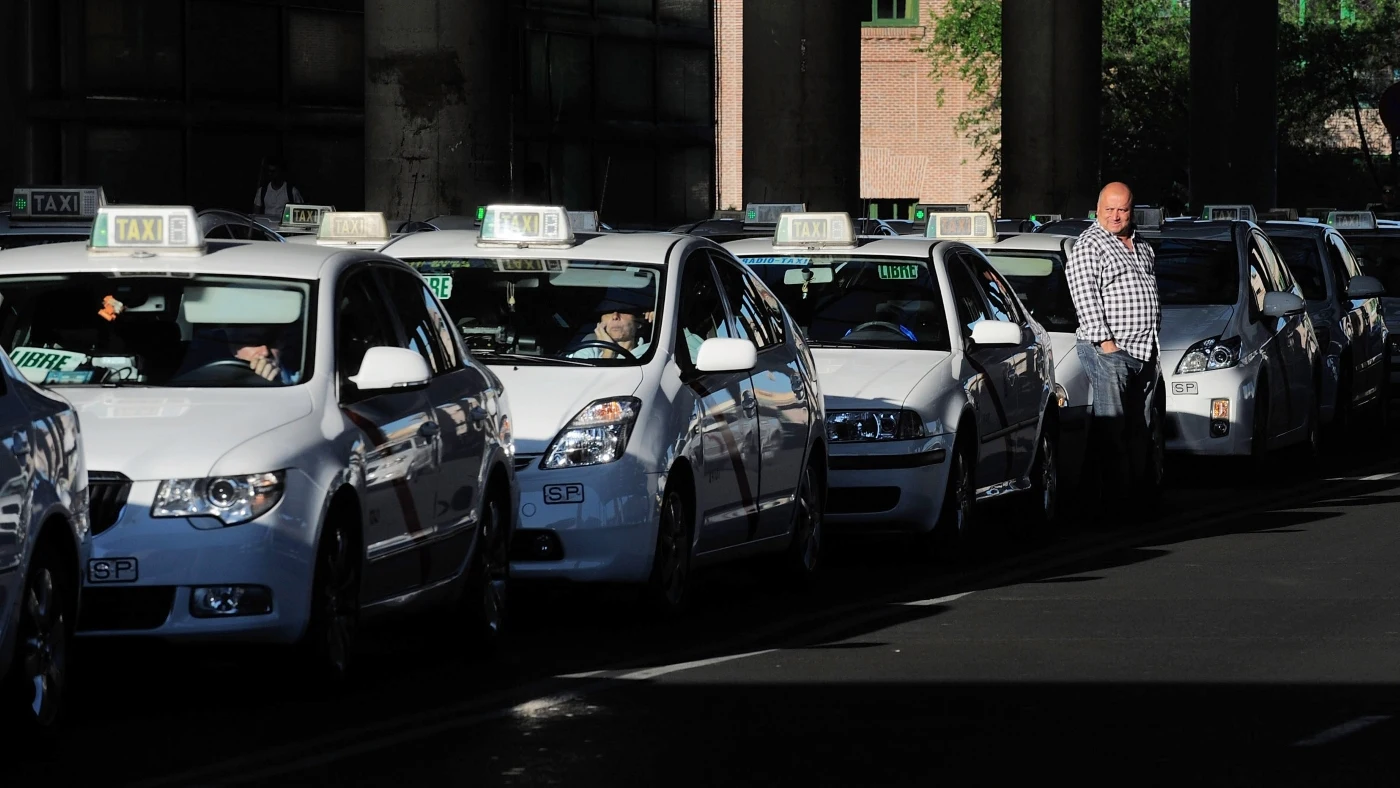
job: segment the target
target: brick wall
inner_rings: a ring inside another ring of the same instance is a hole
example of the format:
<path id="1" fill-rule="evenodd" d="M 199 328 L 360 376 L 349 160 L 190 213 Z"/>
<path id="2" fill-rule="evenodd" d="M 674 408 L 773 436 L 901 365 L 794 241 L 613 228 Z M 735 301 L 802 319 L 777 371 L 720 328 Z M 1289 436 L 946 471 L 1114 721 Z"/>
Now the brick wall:
<path id="1" fill-rule="evenodd" d="M 925 25 L 910 27 L 862 27 L 862 75 L 861 198 L 866 199 L 912 199 L 925 202 L 973 202 L 984 187 L 980 174 L 983 167 L 976 150 L 954 128 L 957 115 L 969 106 L 966 86 L 958 80 L 944 80 L 944 104 L 940 107 L 936 98 L 940 85 L 931 78 L 928 57 L 919 51 L 934 15 L 942 10 L 946 0 L 922 0 L 919 10 Z M 717 145 L 719 206 L 742 206 L 742 0 L 717 0 L 717 50 L 719 84 Z"/>

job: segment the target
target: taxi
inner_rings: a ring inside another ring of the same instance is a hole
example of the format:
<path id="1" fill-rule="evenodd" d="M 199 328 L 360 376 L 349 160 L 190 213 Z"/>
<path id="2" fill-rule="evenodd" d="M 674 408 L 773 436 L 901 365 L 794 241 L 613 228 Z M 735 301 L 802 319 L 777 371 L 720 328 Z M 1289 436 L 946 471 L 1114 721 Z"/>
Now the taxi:
<path id="1" fill-rule="evenodd" d="M 1153 246 L 1161 311 L 1160 364 L 1166 396 L 1166 450 L 1201 455 L 1262 457 L 1274 449 L 1299 443 L 1316 452 L 1320 435 L 1322 363 L 1317 339 L 1302 291 L 1275 244 L 1250 220 L 1164 222 L 1158 227 L 1139 227 L 1139 235 Z M 1249 206 L 1211 206 L 1220 215 L 1254 215 Z"/>
<path id="2" fill-rule="evenodd" d="M 850 217 L 843 213 L 782 214 L 771 237 L 732 241 L 725 246 L 754 270 L 781 301 L 812 349 L 825 396 L 825 432 L 831 451 L 830 521 L 831 525 L 868 532 L 902 532 L 922 535 L 931 548 L 955 547 L 975 531 L 975 502 L 1019 493 L 1033 520 L 1047 525 L 1055 519 L 1058 503 L 1058 408 L 1050 337 L 1018 300 L 1010 284 L 968 240 L 995 238 L 995 223 L 986 212 L 927 213 L 927 238 L 856 237 Z"/>
<path id="3" fill-rule="evenodd" d="M 98 211 L 89 244 L 57 244 L 7 252 L 0 291 L 9 312 L 0 341 L 26 379 L 72 401 L 82 422 L 91 494 L 92 557 L 85 568 L 82 634 L 144 636 L 179 641 L 298 643 L 307 667 L 327 679 L 349 671 L 360 621 L 431 604 L 453 605 L 444 627 L 475 642 L 492 642 L 504 618 L 508 539 L 516 506 L 509 407 L 498 378 L 470 358 L 440 304 L 414 270 L 355 242 L 388 236 L 381 214 L 323 215 L 319 246 L 205 240 L 190 207 L 108 207 Z"/>
<path id="4" fill-rule="evenodd" d="M 8 215 L 0 214 L 0 250 L 13 249 L 45 244 L 86 240 L 97 212 L 107 201 L 101 187 L 29 187 L 14 188 Z"/>
<path id="5" fill-rule="evenodd" d="M 1364 274 L 1379 279 L 1386 292 L 1381 298 L 1381 307 L 1385 322 L 1390 331 L 1387 342 L 1389 397 L 1393 400 L 1400 396 L 1400 226 L 1390 226 L 1377 220 L 1372 211 L 1331 211 L 1326 216 L 1326 222 L 1343 236 Z"/>
<path id="6" fill-rule="evenodd" d="M 667 233 L 576 233 L 561 206 L 491 205 L 478 231 L 441 231 L 404 236 L 382 249 L 424 274 L 473 352 L 506 383 L 519 410 L 513 427 L 522 500 L 513 550 L 512 578 L 632 585 L 663 615 L 681 608 L 689 598 L 693 568 L 770 552 L 779 557 L 797 584 L 817 571 L 821 557 L 827 465 L 821 396 L 807 346 L 768 287 L 720 247 L 703 238 Z"/>

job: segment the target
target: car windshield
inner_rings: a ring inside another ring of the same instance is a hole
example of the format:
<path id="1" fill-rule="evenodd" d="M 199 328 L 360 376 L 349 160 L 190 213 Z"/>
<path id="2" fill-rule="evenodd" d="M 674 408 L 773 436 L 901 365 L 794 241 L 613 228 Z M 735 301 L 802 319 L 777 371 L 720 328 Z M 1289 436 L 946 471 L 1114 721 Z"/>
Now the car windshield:
<path id="1" fill-rule="evenodd" d="M 598 260 L 436 258 L 405 261 L 423 274 L 434 292 L 438 295 L 472 352 L 492 364 L 492 356 L 509 357 L 509 364 L 523 361 L 546 364 L 636 364 L 649 360 L 654 339 L 652 332 L 658 313 L 658 294 L 664 292 L 661 266 Z"/>
<path id="2" fill-rule="evenodd" d="M 133 385 L 167 387 L 253 387 L 295 385 L 310 379 L 309 342 L 313 328 L 307 309 L 314 300 L 312 283 L 238 276 L 193 275 L 127 276 L 100 273 L 0 276 L 0 344 L 29 381 L 48 385 Z"/>
<path id="3" fill-rule="evenodd" d="M 1301 287 L 1304 297 L 1309 300 L 1325 300 L 1327 296 L 1325 274 L 1317 240 L 1313 238 L 1303 237 L 1270 236 L 1281 253 L 1288 267 Z"/>
<path id="4" fill-rule="evenodd" d="M 1400 294 L 1400 235 L 1367 235 L 1344 233 L 1347 242 L 1360 265 L 1364 274 L 1380 279 L 1385 286 L 1387 294 Z"/>
<path id="5" fill-rule="evenodd" d="M 1240 263 L 1234 241 L 1157 237 L 1148 240 L 1155 251 L 1155 267 L 1160 303 L 1165 306 L 1234 305 L 1240 300 Z"/>
<path id="6" fill-rule="evenodd" d="M 781 300 L 795 322 L 813 344 L 949 350 L 951 346 L 943 298 L 940 287 L 925 258 L 825 256 L 770 256 L 742 258 Z"/>
<path id="7" fill-rule="evenodd" d="M 1007 251 L 984 250 L 987 259 L 1009 282 L 1022 302 L 1036 319 L 1049 331 L 1068 333 L 1078 329 L 1078 321 L 1069 290 L 1061 255 L 1053 252 Z"/>

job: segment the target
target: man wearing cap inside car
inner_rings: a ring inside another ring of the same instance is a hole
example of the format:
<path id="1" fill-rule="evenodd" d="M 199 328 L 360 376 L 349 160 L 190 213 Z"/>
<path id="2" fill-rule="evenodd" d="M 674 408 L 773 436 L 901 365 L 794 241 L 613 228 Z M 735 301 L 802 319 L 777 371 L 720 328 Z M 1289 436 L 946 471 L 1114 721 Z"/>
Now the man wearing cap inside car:
<path id="1" fill-rule="evenodd" d="M 643 338 L 649 329 L 652 315 L 650 303 L 646 300 L 650 294 L 650 289 L 639 289 L 634 292 L 616 288 L 609 291 L 599 307 L 600 317 L 592 335 L 578 343 L 584 346 L 567 353 L 570 358 L 613 358 L 626 355 L 617 352 L 616 347 L 627 351 L 634 357 L 642 356 L 650 345 L 649 339 Z"/>

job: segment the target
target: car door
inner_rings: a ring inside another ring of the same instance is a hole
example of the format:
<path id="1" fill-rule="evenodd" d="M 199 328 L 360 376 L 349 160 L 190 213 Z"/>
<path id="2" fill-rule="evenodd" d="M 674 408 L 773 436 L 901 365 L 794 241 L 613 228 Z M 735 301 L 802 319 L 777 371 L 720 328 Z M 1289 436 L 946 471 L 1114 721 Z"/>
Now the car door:
<path id="1" fill-rule="evenodd" d="M 1351 328 L 1353 376 L 1354 387 L 1353 396 L 1370 396 L 1383 385 L 1385 344 L 1383 318 L 1379 298 L 1359 299 L 1348 299 L 1346 292 L 1352 277 L 1360 275 L 1359 266 L 1346 243 L 1339 233 L 1328 232 L 1325 243 L 1328 267 L 1337 282 L 1338 300 L 1344 315 Z"/>
<path id="2" fill-rule="evenodd" d="M 1288 420 L 1284 430 L 1290 431 L 1304 427 L 1310 418 L 1318 395 L 1313 355 L 1309 349 L 1310 319 L 1305 310 L 1279 319 L 1280 328 L 1277 335 L 1283 352 L 1287 384 Z M 1272 242 L 1261 233 L 1255 232 L 1252 237 L 1261 250 L 1274 287 L 1278 292 L 1290 292 L 1302 299 L 1304 294 Z"/>
<path id="3" fill-rule="evenodd" d="M 1009 379 L 1013 373 L 1017 356 L 1024 353 L 1019 347 L 990 347 L 974 345 L 970 338 L 976 322 L 993 318 L 984 294 L 968 266 L 966 252 L 957 251 L 957 247 L 943 247 L 935 250 L 935 257 L 941 255 L 949 284 L 964 349 L 964 361 L 969 369 L 960 373 L 975 413 L 978 437 L 978 453 L 975 482 L 979 489 L 1010 480 L 1010 436 L 1015 407 L 1011 401 L 1012 389 Z"/>
<path id="4" fill-rule="evenodd" d="M 380 271 L 408 347 L 420 353 L 434 372 L 427 390 L 434 420 L 423 426 L 431 435 L 439 471 L 422 477 L 421 505 L 430 511 L 436 535 L 425 559 L 424 581 L 429 583 L 455 576 L 463 567 L 470 549 L 479 506 L 479 498 L 483 483 L 483 462 L 489 447 L 488 436 L 492 418 L 488 408 L 489 382 L 483 371 L 467 363 L 450 321 L 421 277 L 407 270 L 385 268 Z"/>
<path id="5" fill-rule="evenodd" d="M 0 366 L 0 572 L 21 571 L 20 565 L 25 557 L 28 529 L 28 502 L 26 494 L 29 485 L 32 451 L 30 421 L 27 409 L 15 390 L 15 384 Z M 0 601 L 0 615 L 5 606 Z M 5 631 L 0 625 L 0 635 Z"/>
<path id="6" fill-rule="evenodd" d="M 357 374 L 365 352 L 373 346 L 405 346 L 387 304 L 387 294 L 381 289 L 370 266 L 352 268 L 337 286 L 335 325 L 335 360 L 341 410 L 349 421 L 360 430 L 363 447 L 364 500 L 363 507 L 366 562 L 361 595 L 368 602 L 414 589 L 422 583 L 424 575 L 419 549 L 433 533 L 432 509 L 423 505 L 432 498 L 422 493 L 436 469 L 434 434 L 436 425 L 425 387 L 360 393 L 349 378 Z"/>
<path id="7" fill-rule="evenodd" d="M 697 533 L 695 542 L 697 551 L 703 553 L 743 543 L 756 535 L 759 521 L 760 465 L 757 405 L 749 372 L 702 373 L 694 368 L 694 357 L 704 339 L 736 336 L 734 324 L 727 311 L 707 250 L 695 250 L 683 261 L 678 302 L 678 330 L 673 340 L 676 360 L 682 371 L 682 380 L 696 398 L 700 453 L 696 490 Z"/>
<path id="8" fill-rule="evenodd" d="M 995 319 L 1004 320 L 1020 325 L 1022 332 L 1022 341 L 1010 359 L 1008 386 L 1011 395 L 1007 404 L 1011 431 L 1008 435 L 1009 477 L 1017 480 L 1029 473 L 1034 459 L 1042 406 L 1046 396 L 1040 370 L 1048 368 L 1048 359 L 1044 358 L 1047 349 L 1040 344 L 1010 285 L 981 255 L 973 253 L 966 256 Z"/>
<path id="9" fill-rule="evenodd" d="M 759 471 L 759 516 L 756 531 L 749 538 L 767 538 L 786 534 L 792 521 L 793 506 L 805 458 L 808 429 L 807 408 L 802 398 L 803 384 L 794 346 L 786 341 L 780 319 L 775 321 L 764 298 L 763 285 L 739 263 L 726 255 L 715 253 L 713 259 L 726 300 L 736 323 L 736 336 L 752 340 L 757 348 L 757 365 L 749 377 L 756 404 Z"/>

